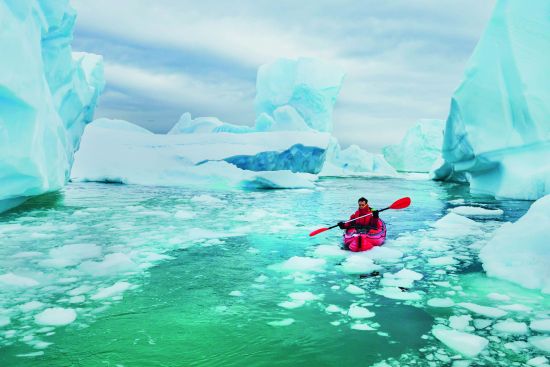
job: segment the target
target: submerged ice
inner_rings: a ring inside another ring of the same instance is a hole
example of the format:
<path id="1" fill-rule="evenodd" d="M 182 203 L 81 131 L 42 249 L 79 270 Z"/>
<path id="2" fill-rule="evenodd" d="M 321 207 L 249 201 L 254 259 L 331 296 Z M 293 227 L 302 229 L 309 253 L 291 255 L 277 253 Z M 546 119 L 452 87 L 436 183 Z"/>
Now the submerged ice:
<path id="1" fill-rule="evenodd" d="M 104 86 L 101 56 L 83 53 L 72 53 L 70 45 L 76 14 L 66 1 L 56 2 L 32 1 L 2 1 L 0 5 L 0 17 L 2 21 L 2 30 L 0 34 L 0 48 L 3 52 L 0 61 L 0 147 L 0 212 L 20 203 L 28 197 L 60 189 L 68 179 L 74 153 L 78 148 L 85 125 L 92 120 L 98 97 Z"/>

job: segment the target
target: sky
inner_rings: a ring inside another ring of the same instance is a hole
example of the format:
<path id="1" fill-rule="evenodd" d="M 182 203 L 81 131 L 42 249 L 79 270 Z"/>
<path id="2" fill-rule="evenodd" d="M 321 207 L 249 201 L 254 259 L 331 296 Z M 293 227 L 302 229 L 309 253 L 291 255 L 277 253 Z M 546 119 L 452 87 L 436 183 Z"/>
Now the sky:
<path id="1" fill-rule="evenodd" d="M 299 2 L 292 0 L 235 0 L 230 2 L 214 0 L 191 1 L 187 0 L 70 0 L 78 15 L 74 35 L 73 50 L 91 52 L 104 55 L 106 86 L 95 116 L 123 119 L 136 123 L 158 133 L 163 133 L 170 129 L 184 112 L 189 112 L 194 116 L 215 116 L 226 122 L 252 126 L 255 120 L 254 105 L 256 73 L 259 66 L 281 58 L 316 57 L 333 63 L 345 71 L 346 76 L 334 110 L 334 134 L 344 147 L 354 143 L 369 151 L 378 152 L 385 145 L 399 143 L 408 129 L 422 118 L 446 119 L 452 94 L 462 79 L 465 66 L 491 14 L 495 0 L 355 0 L 306 0 Z"/>

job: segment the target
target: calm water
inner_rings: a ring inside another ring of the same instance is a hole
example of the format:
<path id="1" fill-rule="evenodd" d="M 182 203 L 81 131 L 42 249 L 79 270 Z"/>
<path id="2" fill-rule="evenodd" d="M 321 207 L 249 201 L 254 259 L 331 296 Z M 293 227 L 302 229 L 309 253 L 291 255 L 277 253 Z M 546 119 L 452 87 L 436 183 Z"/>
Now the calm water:
<path id="1" fill-rule="evenodd" d="M 193 191 L 176 188 L 91 184 L 70 184 L 60 193 L 37 198 L 21 208 L 0 216 L 0 274 L 12 273 L 37 282 L 32 284 L 0 284 L 0 313 L 11 321 L 0 328 L 0 366 L 338 366 L 347 365 L 368 366 L 383 360 L 395 365 L 414 360 L 421 365 L 426 355 L 454 355 L 430 336 L 433 325 L 457 311 L 428 308 L 425 302 L 431 297 L 450 294 L 457 300 L 482 301 L 488 287 L 514 294 L 537 310 L 548 310 L 548 300 L 503 282 L 485 279 L 476 260 L 475 242 L 485 241 L 502 220 L 514 221 L 527 210 L 531 202 L 503 201 L 470 196 L 462 185 L 391 179 L 322 179 L 317 190 L 239 191 Z M 315 249 L 339 246 L 340 231 L 336 229 L 309 239 L 309 231 L 346 218 L 354 211 L 358 197 L 367 196 L 372 207 L 383 208 L 402 196 L 411 196 L 414 205 L 403 211 L 385 211 L 381 217 L 388 223 L 388 247 L 402 254 L 374 260 L 381 267 L 380 273 L 399 271 L 404 265 L 425 275 L 411 290 L 421 295 L 421 300 L 388 298 L 380 294 L 382 277 L 343 271 L 346 256 L 328 256 L 320 267 L 312 266 L 308 260 L 320 260 Z M 475 234 L 440 238 L 429 225 L 447 213 L 447 208 L 460 205 L 481 205 L 505 210 L 504 217 L 483 222 L 483 230 Z M 51 327 L 36 324 L 35 316 L 50 306 L 76 310 L 77 319 L 67 326 Z M 362 319 L 351 317 L 347 311 L 352 304 L 369 309 L 375 316 Z M 427 266 L 428 259 L 450 254 L 458 261 L 441 267 Z M 124 291 L 114 291 L 106 297 L 97 295 L 115 284 L 124 285 Z M 70 245 L 83 245 L 85 255 L 73 255 L 68 250 Z M 365 294 L 352 294 L 345 290 L 350 283 L 365 290 Z M 486 364 L 499 355 L 497 346 L 483 357 Z M 327 312 L 328 305 L 338 306 L 343 312 Z M 366 325 L 372 330 L 354 330 L 352 325 Z M 449 365 L 442 356 L 435 365 Z M 426 247 L 425 242 L 444 244 Z"/>

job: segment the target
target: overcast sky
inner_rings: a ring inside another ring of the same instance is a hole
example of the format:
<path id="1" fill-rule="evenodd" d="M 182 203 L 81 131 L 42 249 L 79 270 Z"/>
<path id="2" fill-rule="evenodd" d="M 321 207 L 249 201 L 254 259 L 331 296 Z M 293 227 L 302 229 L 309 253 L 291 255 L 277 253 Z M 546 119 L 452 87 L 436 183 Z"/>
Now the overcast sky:
<path id="1" fill-rule="evenodd" d="M 338 65 L 346 72 L 346 78 L 335 108 L 334 132 L 343 146 L 355 143 L 370 151 L 378 151 L 382 146 L 399 142 L 408 128 L 421 118 L 446 118 L 452 93 L 462 78 L 464 67 L 490 16 L 495 0 L 397 0 L 393 1 L 363 0 L 349 1 L 305 0 L 300 2 L 292 0 L 235 0 L 230 2 L 214 0 L 189 1 L 171 0 L 70 0 L 78 14 L 73 45 L 74 50 L 98 53 L 104 56 L 107 86 L 95 116 L 126 119 L 156 132 L 166 132 L 186 110 L 194 116 L 215 116 L 229 123 L 252 125 L 255 118 L 253 102 L 257 67 L 281 57 L 296 58 L 301 56 L 322 58 Z"/>

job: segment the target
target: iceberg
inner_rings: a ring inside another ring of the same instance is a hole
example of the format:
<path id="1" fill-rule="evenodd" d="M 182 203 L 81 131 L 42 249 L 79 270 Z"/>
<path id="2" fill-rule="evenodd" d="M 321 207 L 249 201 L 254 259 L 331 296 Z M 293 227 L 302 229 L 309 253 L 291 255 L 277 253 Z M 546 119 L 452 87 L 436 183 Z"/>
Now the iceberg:
<path id="1" fill-rule="evenodd" d="M 407 172 L 428 173 L 441 155 L 441 148 L 443 141 L 444 121 L 435 119 L 424 119 L 419 121 L 411 128 L 407 132 L 405 136 L 398 145 L 392 145 L 384 147 L 382 151 L 385 160 L 399 172 Z"/>
<path id="2" fill-rule="evenodd" d="M 262 65 L 258 70 L 256 87 L 255 108 L 257 117 L 256 124 L 256 131 L 305 130 L 313 130 L 323 132 L 331 132 L 333 108 L 342 85 L 345 74 L 335 65 L 331 63 L 312 58 L 300 58 L 296 60 L 286 59 L 279 59 L 271 63 Z"/>
<path id="3" fill-rule="evenodd" d="M 66 1 L 50 2 L 36 1 L 14 1 L 0 2 L 0 17 L 2 25 L 0 31 L 0 47 L 2 54 L 0 61 L 0 138 L 0 212 L 20 204 L 29 197 L 60 189 L 68 180 L 74 153 L 78 148 L 85 125 L 92 120 L 95 107 L 99 96 L 104 87 L 102 57 L 97 55 L 82 53 L 73 53 L 70 45 L 76 14 Z"/>
<path id="4" fill-rule="evenodd" d="M 550 30 L 550 2 L 543 0 L 537 0 L 526 3 L 518 0 L 498 1 L 488 25 L 468 63 L 464 79 L 452 97 L 450 111 L 446 124 L 442 152 L 444 163 L 433 172 L 433 178 L 443 180 L 467 180 L 473 193 L 489 194 L 497 197 L 535 200 L 550 193 L 550 103 L 550 74 L 547 69 L 550 64 L 550 38 L 545 36 Z"/>
<path id="5" fill-rule="evenodd" d="M 87 126 L 79 151 L 75 154 L 75 162 L 71 175 L 72 181 L 112 182 L 130 184 L 170 186 L 202 187 L 207 186 L 221 189 L 242 188 L 311 188 L 323 164 L 326 150 L 330 137 L 328 133 L 308 132 L 301 133 L 291 132 L 253 133 L 247 134 L 219 133 L 167 134 L 155 134 L 129 122 L 121 120 L 98 119 Z"/>
<path id="6" fill-rule="evenodd" d="M 550 293 L 550 271 L 548 267 L 550 263 L 550 252 L 548 248 L 548 239 L 550 235 L 549 226 L 542 223 L 550 223 L 550 195 L 546 195 L 534 203 L 526 214 L 514 223 L 507 223 L 498 229 L 491 240 L 481 249 L 479 256 L 483 263 L 483 267 L 488 276 L 500 278 L 520 285 L 526 288 L 539 290 L 546 294 Z"/>
<path id="7" fill-rule="evenodd" d="M 326 156 L 326 160 L 322 170 L 319 175 L 322 176 L 334 176 L 338 177 L 353 176 L 394 176 L 398 175 L 397 171 L 387 162 L 381 154 L 374 154 L 366 151 L 355 145 L 352 145 L 342 150 L 337 140 L 334 136 L 331 140 Z"/>

